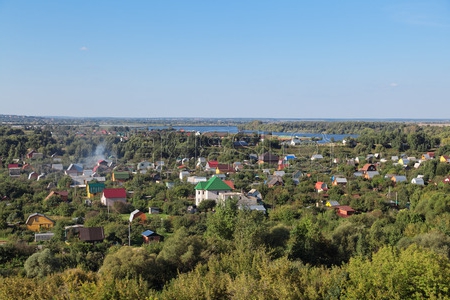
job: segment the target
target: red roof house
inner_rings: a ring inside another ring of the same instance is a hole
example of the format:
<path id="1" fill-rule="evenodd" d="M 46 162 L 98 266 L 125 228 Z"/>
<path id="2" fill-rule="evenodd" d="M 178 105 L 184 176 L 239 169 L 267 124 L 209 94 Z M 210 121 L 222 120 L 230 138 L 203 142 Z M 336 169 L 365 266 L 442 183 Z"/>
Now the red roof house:
<path id="1" fill-rule="evenodd" d="M 361 168 L 360 172 L 361 170 L 364 173 L 370 171 L 377 171 L 377 169 L 375 165 L 373 164 L 366 164 Z"/>
<path id="2" fill-rule="evenodd" d="M 105 188 L 102 195 L 101 200 L 102 205 L 111 206 L 116 202 L 121 202 L 126 203 L 126 192 L 125 188 Z"/>
<path id="3" fill-rule="evenodd" d="M 315 190 L 318 192 L 327 191 L 328 189 L 328 187 L 326 183 L 322 182 L 316 182 L 315 186 Z"/>
<path id="4" fill-rule="evenodd" d="M 208 161 L 206 164 L 205 169 L 208 170 L 213 171 L 215 172 L 217 168 L 219 163 L 217 162 L 219 161 Z"/>

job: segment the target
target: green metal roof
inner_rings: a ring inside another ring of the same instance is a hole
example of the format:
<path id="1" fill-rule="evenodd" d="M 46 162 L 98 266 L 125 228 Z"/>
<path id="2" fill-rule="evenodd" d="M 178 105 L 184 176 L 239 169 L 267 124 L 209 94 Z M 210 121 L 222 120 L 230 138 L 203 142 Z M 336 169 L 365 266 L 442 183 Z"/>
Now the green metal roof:
<path id="1" fill-rule="evenodd" d="M 229 186 L 218 177 L 214 176 L 206 182 L 199 182 L 194 189 L 199 190 L 218 191 L 224 191 L 231 190 L 230 186 Z"/>
<path id="2" fill-rule="evenodd" d="M 89 192 L 92 194 L 98 193 L 102 192 L 105 187 L 105 185 L 104 183 L 100 183 L 96 182 L 94 183 L 89 183 L 88 186 Z"/>
<path id="3" fill-rule="evenodd" d="M 122 172 L 116 171 L 118 172 L 114 172 L 114 175 L 115 179 L 129 179 L 130 177 L 130 176 L 129 172 Z"/>

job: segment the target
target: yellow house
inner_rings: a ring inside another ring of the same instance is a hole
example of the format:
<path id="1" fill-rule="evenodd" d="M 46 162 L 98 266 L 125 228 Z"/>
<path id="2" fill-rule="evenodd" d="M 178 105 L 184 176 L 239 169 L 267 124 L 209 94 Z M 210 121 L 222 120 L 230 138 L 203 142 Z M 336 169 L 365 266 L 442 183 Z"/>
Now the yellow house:
<path id="1" fill-rule="evenodd" d="M 105 187 L 105 184 L 101 182 L 91 182 L 86 185 L 87 192 L 87 196 L 91 199 L 92 199 L 96 196 L 94 195 L 100 194 L 102 193 Z"/>
<path id="2" fill-rule="evenodd" d="M 326 202 L 325 206 L 328 207 L 335 207 L 340 205 L 338 201 L 332 200 L 330 200 Z"/>
<path id="3" fill-rule="evenodd" d="M 47 231 L 53 227 L 55 222 L 44 215 L 39 213 L 33 213 L 28 217 L 26 221 L 27 229 L 36 232 Z"/>
<path id="4" fill-rule="evenodd" d="M 448 162 L 446 163 L 450 162 L 450 157 L 446 155 L 442 155 L 441 157 L 440 155 L 440 162 Z"/>
<path id="5" fill-rule="evenodd" d="M 124 182 L 130 179 L 130 173 L 128 172 L 122 172 L 116 171 L 112 173 L 112 181 L 117 181 Z"/>

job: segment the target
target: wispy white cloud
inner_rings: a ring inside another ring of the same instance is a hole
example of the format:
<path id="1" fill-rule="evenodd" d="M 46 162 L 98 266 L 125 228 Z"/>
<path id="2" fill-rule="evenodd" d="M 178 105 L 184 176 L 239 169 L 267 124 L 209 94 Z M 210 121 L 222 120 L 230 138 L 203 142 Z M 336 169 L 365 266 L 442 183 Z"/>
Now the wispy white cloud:
<path id="1" fill-rule="evenodd" d="M 399 84 L 395 82 L 393 82 L 389 84 L 389 86 L 394 88 L 398 86 L 399 86 Z"/>
<path id="2" fill-rule="evenodd" d="M 87 51 L 88 49 L 88 48 L 84 46 L 80 48 L 80 51 Z"/>

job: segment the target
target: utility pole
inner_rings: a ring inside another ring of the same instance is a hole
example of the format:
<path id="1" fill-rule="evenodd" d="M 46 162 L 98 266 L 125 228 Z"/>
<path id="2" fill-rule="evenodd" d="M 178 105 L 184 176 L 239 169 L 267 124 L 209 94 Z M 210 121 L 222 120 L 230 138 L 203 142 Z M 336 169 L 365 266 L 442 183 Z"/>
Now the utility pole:
<path id="1" fill-rule="evenodd" d="M 128 246 L 131 246 L 131 222 L 129 222 L 128 231 Z"/>

